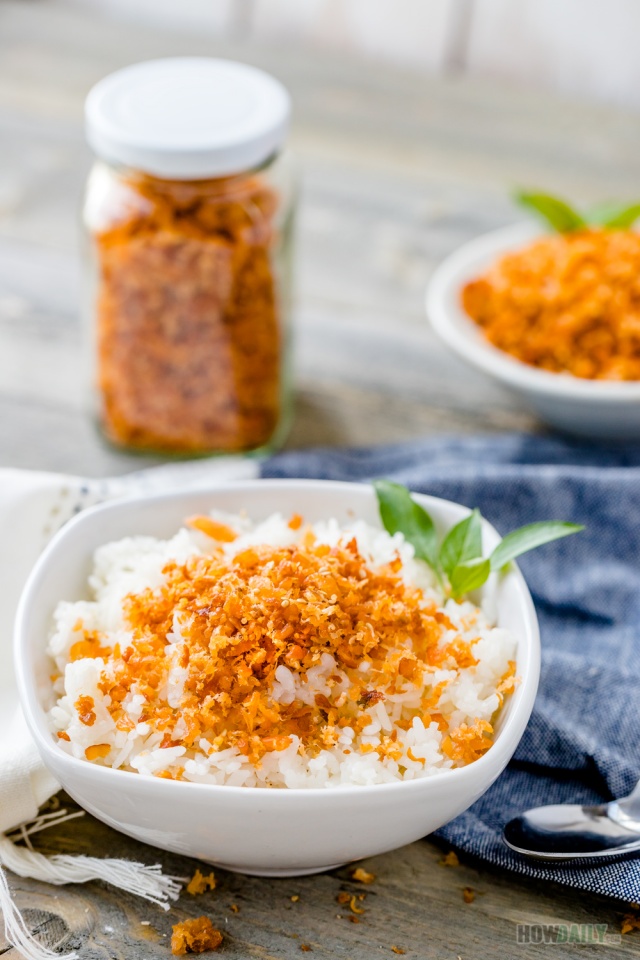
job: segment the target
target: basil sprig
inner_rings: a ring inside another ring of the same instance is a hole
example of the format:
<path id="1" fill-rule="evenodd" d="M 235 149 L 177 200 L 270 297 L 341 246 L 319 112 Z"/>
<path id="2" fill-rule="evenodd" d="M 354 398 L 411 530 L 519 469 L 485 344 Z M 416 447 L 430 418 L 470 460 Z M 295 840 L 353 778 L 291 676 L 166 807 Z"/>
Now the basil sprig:
<path id="1" fill-rule="evenodd" d="M 513 198 L 522 206 L 533 212 L 558 233 L 570 233 L 593 226 L 614 230 L 630 229 L 640 216 L 640 203 L 636 202 L 624 205 L 609 203 L 600 204 L 586 211 L 579 211 L 561 198 L 540 192 L 516 191 Z"/>
<path id="2" fill-rule="evenodd" d="M 406 487 L 386 480 L 377 480 L 374 484 L 383 525 L 390 534 L 401 532 L 414 547 L 416 557 L 425 561 L 434 571 L 439 581 L 446 575 L 452 597 L 457 600 L 485 583 L 492 572 L 500 571 L 513 559 L 539 546 L 581 531 L 585 527 L 573 523 L 558 521 L 546 521 L 528 524 L 506 535 L 488 557 L 483 557 L 482 540 L 482 516 L 477 508 L 449 530 L 439 546 L 434 522 L 426 510 L 415 501 Z"/>
<path id="3" fill-rule="evenodd" d="M 413 500 L 407 488 L 391 481 L 382 480 L 374 482 L 381 518 L 386 530 L 392 535 L 398 532 L 403 533 L 405 539 L 413 545 L 416 557 L 425 561 L 439 574 L 440 567 L 436 529 L 432 518 L 422 507 Z"/>

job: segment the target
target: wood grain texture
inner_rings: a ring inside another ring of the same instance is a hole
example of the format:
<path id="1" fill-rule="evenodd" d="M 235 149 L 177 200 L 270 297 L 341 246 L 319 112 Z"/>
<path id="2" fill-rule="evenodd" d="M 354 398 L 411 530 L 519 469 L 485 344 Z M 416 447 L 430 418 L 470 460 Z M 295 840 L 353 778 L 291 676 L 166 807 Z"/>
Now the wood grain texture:
<path id="1" fill-rule="evenodd" d="M 97 6 L 65 0 L 30 3 L 4 0 L 0 13 L 0 464 L 100 476 L 125 472 L 151 462 L 104 447 L 93 427 L 85 399 L 80 312 L 77 209 L 90 158 L 82 140 L 82 100 L 90 85 L 108 71 L 135 60 L 172 54 L 219 54 L 247 60 L 278 74 L 294 93 L 295 111 L 293 139 L 301 170 L 302 192 L 299 227 L 295 362 L 297 405 L 289 445 L 381 443 L 438 433 L 540 428 L 516 400 L 459 364 L 431 336 L 423 315 L 423 289 L 436 263 L 462 241 L 518 218 L 505 193 L 511 183 L 532 183 L 591 200 L 610 193 L 612 168 L 621 194 L 635 189 L 640 133 L 625 113 L 575 106 L 489 84 L 439 80 L 299 48 L 135 28 L 103 16 Z M 299 880 L 264 880 L 220 873 L 217 891 L 194 899 L 185 893 L 169 914 L 98 884 L 58 889 L 16 878 L 10 881 L 32 927 L 51 945 L 77 949 L 82 960 L 154 960 L 167 957 L 171 923 L 206 912 L 226 933 L 222 957 L 291 960 L 308 944 L 319 959 L 391 957 L 393 944 L 419 960 L 479 960 L 540 957 L 540 946 L 516 944 L 517 923 L 606 923 L 617 932 L 624 909 L 614 903 L 466 864 L 451 870 L 438 865 L 442 852 L 436 844 L 423 841 L 366 863 L 379 877 L 371 888 L 355 887 L 347 869 Z M 106 852 L 161 863 L 172 874 L 191 875 L 197 863 L 132 842 L 87 816 L 37 837 L 43 852 Z M 342 890 L 367 892 L 360 924 L 352 924 L 335 898 Z M 640 956 L 640 936 L 634 933 L 608 952 L 615 957 Z M 546 948 L 554 958 L 574 958 L 576 948 L 570 944 Z M 465 885 L 478 892 L 471 905 L 461 899 Z M 0 940 L 0 956 L 13 959 L 17 954 Z"/>
<path id="2" fill-rule="evenodd" d="M 11 882 L 21 906 L 33 911 L 32 920 L 51 941 L 58 935 L 58 947 L 78 949 L 81 960 L 154 960 L 167 957 L 172 923 L 206 914 L 225 934 L 221 957 L 267 960 L 299 957 L 304 943 L 319 960 L 370 960 L 374 957 L 394 957 L 392 945 L 405 951 L 405 956 L 419 960 L 493 960 L 497 957 L 531 959 L 540 955 L 540 945 L 517 943 L 517 924 L 607 924 L 610 935 L 617 936 L 625 908 L 586 894 L 576 894 L 553 885 L 519 879 L 463 861 L 458 867 L 442 866 L 444 849 L 436 843 L 421 841 L 391 853 L 362 862 L 376 877 L 376 882 L 366 887 L 351 880 L 352 868 L 346 867 L 313 877 L 278 879 L 247 877 L 216 870 L 216 890 L 194 897 L 185 892 L 167 914 L 132 896 L 113 891 L 97 883 L 52 892 L 52 888 L 17 878 Z M 89 854 L 103 848 L 112 855 L 134 857 L 148 863 L 160 862 L 168 873 L 190 876 L 202 864 L 131 841 L 88 816 L 38 835 L 38 849 L 45 853 L 76 851 Z M 611 947 L 595 948 L 599 957 L 640 957 L 640 937 L 630 935 Z M 365 911 L 354 924 L 349 906 L 336 902 L 343 891 L 365 897 L 357 906 Z M 576 946 L 569 943 L 545 947 L 556 960 L 576 957 Z M 464 903 L 463 888 L 471 888 L 476 897 L 471 904 Z M 64 806 L 73 810 L 74 804 L 64 797 Z"/>

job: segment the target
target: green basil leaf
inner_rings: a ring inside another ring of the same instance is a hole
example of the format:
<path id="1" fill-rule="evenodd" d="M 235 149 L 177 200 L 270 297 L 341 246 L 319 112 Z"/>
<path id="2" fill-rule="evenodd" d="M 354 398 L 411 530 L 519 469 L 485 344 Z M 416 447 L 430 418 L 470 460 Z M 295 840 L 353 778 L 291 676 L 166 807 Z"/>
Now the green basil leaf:
<path id="1" fill-rule="evenodd" d="M 513 195 L 517 202 L 540 217 L 557 232 L 564 233 L 579 230 L 586 226 L 586 222 L 578 212 L 561 199 L 547 194 L 522 191 L 518 191 Z"/>
<path id="2" fill-rule="evenodd" d="M 380 480 L 373 482 L 378 500 L 380 515 L 385 529 L 391 534 L 401 532 L 414 547 L 416 557 L 426 561 L 437 573 L 439 569 L 436 531 L 432 518 L 422 507 L 413 500 L 407 488 L 391 481 Z"/>
<path id="3" fill-rule="evenodd" d="M 449 578 L 454 599 L 458 599 L 463 595 L 483 585 L 487 580 L 491 572 L 491 561 L 487 558 L 483 559 L 481 557 L 458 564 L 452 571 Z"/>
<path id="4" fill-rule="evenodd" d="M 590 224 L 602 226 L 607 229 L 629 229 L 640 217 L 640 203 L 636 203 L 623 205 L 619 204 L 605 203 L 597 206 L 588 211 L 587 219 Z"/>
<path id="5" fill-rule="evenodd" d="M 490 558 L 492 571 L 500 570 L 513 559 L 541 545 L 570 535 L 579 532 L 585 528 L 581 525 L 558 521 L 544 521 L 524 526 L 506 535 L 492 553 Z"/>
<path id="6" fill-rule="evenodd" d="M 439 558 L 441 566 L 449 577 L 456 566 L 467 561 L 480 557 L 482 553 L 482 537 L 481 518 L 479 510 L 475 509 L 469 516 L 451 528 L 445 537 L 440 548 Z"/>

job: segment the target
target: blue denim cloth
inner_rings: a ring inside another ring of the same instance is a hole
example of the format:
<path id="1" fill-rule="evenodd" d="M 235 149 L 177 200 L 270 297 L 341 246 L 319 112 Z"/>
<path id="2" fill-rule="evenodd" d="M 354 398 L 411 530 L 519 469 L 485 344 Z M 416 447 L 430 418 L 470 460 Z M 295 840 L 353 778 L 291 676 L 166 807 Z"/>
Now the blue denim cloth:
<path id="1" fill-rule="evenodd" d="M 392 447 L 363 450 L 326 450 L 280 454 L 262 463 L 261 474 L 270 477 L 307 477 L 360 481 L 386 476 L 419 491 L 475 506 L 503 534 L 525 523 L 545 519 L 569 520 L 586 524 L 586 532 L 546 546 L 523 557 L 520 564 L 536 604 L 542 634 L 543 656 L 541 683 L 532 718 L 510 765 L 486 794 L 467 811 L 441 829 L 438 835 L 460 850 L 510 870 L 630 901 L 640 901 L 640 858 L 588 867 L 551 866 L 528 861 L 512 853 L 501 841 L 501 829 L 510 818 L 535 805 L 562 802 L 597 803 L 627 794 L 640 777 L 640 449 L 596 448 L 554 439 L 508 435 L 496 437 L 438 438 Z"/>

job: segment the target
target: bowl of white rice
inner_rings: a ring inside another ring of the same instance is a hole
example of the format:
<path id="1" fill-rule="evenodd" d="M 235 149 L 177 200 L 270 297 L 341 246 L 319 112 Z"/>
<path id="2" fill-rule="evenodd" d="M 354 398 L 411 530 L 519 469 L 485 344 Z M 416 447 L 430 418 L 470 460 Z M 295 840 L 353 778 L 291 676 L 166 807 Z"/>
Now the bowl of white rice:
<path id="1" fill-rule="evenodd" d="M 391 536 L 382 526 L 371 486 L 320 481 L 265 480 L 232 483 L 204 491 L 118 501 L 86 511 L 65 526 L 43 553 L 24 590 L 16 621 L 16 657 L 19 688 L 26 719 L 46 766 L 74 799 L 93 815 L 131 837 L 235 871 L 276 876 L 312 873 L 392 849 L 428 834 L 465 810 L 491 785 L 512 756 L 530 716 L 539 678 L 539 634 L 532 600 L 517 567 L 491 577 L 482 590 L 459 602 L 449 598 L 400 532 Z M 442 534 L 469 513 L 466 507 L 416 494 Z M 484 521 L 483 538 L 486 553 L 500 541 L 497 532 Z"/>

